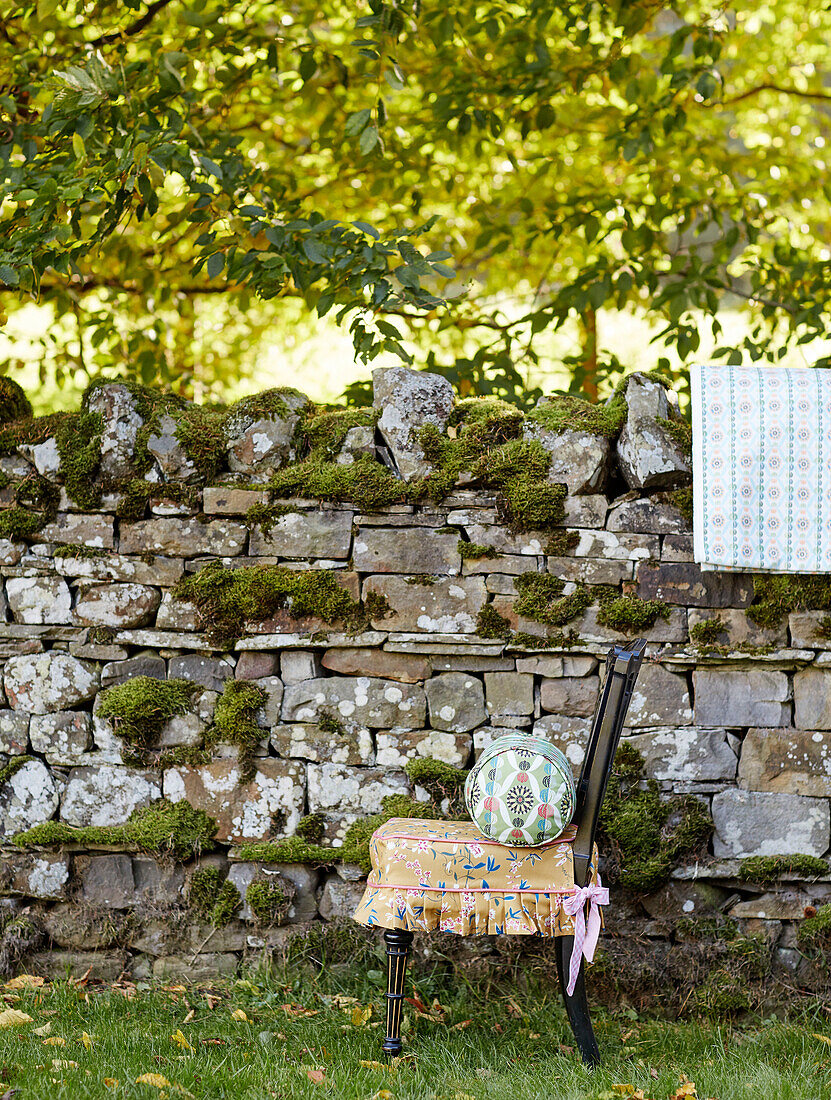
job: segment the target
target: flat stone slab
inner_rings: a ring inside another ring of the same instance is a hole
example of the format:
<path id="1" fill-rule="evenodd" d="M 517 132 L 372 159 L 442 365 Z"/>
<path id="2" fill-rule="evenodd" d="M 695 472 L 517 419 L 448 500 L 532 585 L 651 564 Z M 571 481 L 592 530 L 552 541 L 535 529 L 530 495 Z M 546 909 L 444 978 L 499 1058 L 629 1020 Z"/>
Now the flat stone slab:
<path id="1" fill-rule="evenodd" d="M 697 564 L 681 562 L 665 562 L 657 563 L 639 563 L 636 573 L 638 595 L 645 599 L 691 607 L 748 607 L 754 597 L 754 590 L 752 578 L 736 573 L 703 572 Z"/>
<path id="2" fill-rule="evenodd" d="M 712 809 L 715 827 L 714 850 L 716 857 L 803 854 L 822 856 L 827 851 L 831 837 L 831 819 L 827 800 L 782 793 L 760 793 L 729 789 L 714 795 Z"/>
<path id="3" fill-rule="evenodd" d="M 121 525 L 119 549 L 122 554 L 140 554 L 148 552 L 188 558 L 200 555 L 210 555 L 218 557 L 232 557 L 244 552 L 248 538 L 248 529 L 243 524 L 224 519 L 202 523 L 193 518 L 160 517 Z"/>
<path id="4" fill-rule="evenodd" d="M 461 558 L 457 549 L 458 537 L 456 533 L 426 528 L 407 530 L 371 527 L 360 529 L 354 541 L 353 560 L 355 570 L 367 573 L 385 573 L 458 575 L 461 568 Z"/>
<path id="5" fill-rule="evenodd" d="M 251 532 L 249 551 L 251 555 L 274 555 L 284 558 L 324 558 L 341 560 L 349 557 L 352 540 L 352 514 L 348 512 L 291 512 L 279 517 L 274 523 L 267 536 L 258 525 Z"/>
<path id="6" fill-rule="evenodd" d="M 409 578 L 393 575 L 369 576 L 364 582 L 364 600 L 370 591 L 384 597 L 393 611 L 373 622 L 374 626 L 394 632 L 420 631 L 472 634 L 476 632 L 476 621 L 478 613 L 486 599 L 485 583 L 481 577 L 456 577 L 452 579 L 440 576 L 426 578 Z"/>
<path id="7" fill-rule="evenodd" d="M 625 741 L 644 757 L 646 774 L 659 781 L 691 781 L 695 782 L 730 781 L 736 778 L 737 756 L 730 744 L 725 729 L 700 729 L 691 725 L 672 728 L 654 729 L 644 733 L 627 736 Z"/>
<path id="8" fill-rule="evenodd" d="M 689 725 L 693 718 L 686 676 L 671 672 L 659 664 L 644 661 L 634 687 L 627 716 L 627 724 L 633 729 L 652 727 Z"/>
<path id="9" fill-rule="evenodd" d="M 330 649 L 324 653 L 321 662 L 324 668 L 342 675 L 367 675 L 410 683 L 414 683 L 427 679 L 431 673 L 431 661 L 417 655 L 395 654 L 368 647 L 357 647 L 345 649 Z"/>
<path id="10" fill-rule="evenodd" d="M 304 809 L 305 787 L 303 768 L 297 764 L 273 758 L 257 758 L 255 776 L 243 783 L 237 762 L 230 760 L 220 760 L 197 767 L 177 767 L 166 770 L 164 776 L 164 796 L 174 802 L 186 799 L 190 804 L 205 810 L 218 824 L 217 840 L 233 842 L 264 839 L 269 836 L 282 837 L 293 835 Z"/>
<path id="11" fill-rule="evenodd" d="M 147 805 L 161 797 L 161 786 L 158 776 L 151 772 L 112 765 L 103 764 L 91 767 L 84 766 L 71 769 L 61 803 L 61 820 L 70 825 L 81 826 L 101 826 L 118 825 L 124 823 L 136 808 Z"/>
<path id="12" fill-rule="evenodd" d="M 33 714 L 43 714 L 67 709 L 92 698 L 97 690 L 99 682 L 98 672 L 93 665 L 79 660 L 63 652 L 55 650 L 45 653 L 12 657 L 6 663 L 4 671 L 4 686 L 7 697 L 13 709 Z"/>
<path id="13" fill-rule="evenodd" d="M 426 708 L 424 689 L 419 686 L 372 677 L 342 678 L 333 677 L 316 679 L 286 686 L 283 702 L 282 718 L 284 722 L 319 723 L 321 716 L 329 714 L 336 720 L 345 718 L 371 728 L 420 728 L 424 723 Z"/>
<path id="14" fill-rule="evenodd" d="M 152 622 L 160 604 L 161 596 L 157 588 L 135 583 L 116 583 L 88 587 L 79 595 L 74 612 L 75 621 L 83 625 L 123 628 L 142 626 Z"/>
<path id="15" fill-rule="evenodd" d="M 785 672 L 751 668 L 740 670 L 723 670 L 699 669 L 693 673 L 695 724 L 706 727 L 783 726 L 790 725 L 790 687 Z"/>
<path id="16" fill-rule="evenodd" d="M 808 730 L 793 728 L 751 728 L 744 739 L 739 767 L 739 785 L 750 790 L 780 792 L 821 797 L 831 797 L 831 731 Z"/>

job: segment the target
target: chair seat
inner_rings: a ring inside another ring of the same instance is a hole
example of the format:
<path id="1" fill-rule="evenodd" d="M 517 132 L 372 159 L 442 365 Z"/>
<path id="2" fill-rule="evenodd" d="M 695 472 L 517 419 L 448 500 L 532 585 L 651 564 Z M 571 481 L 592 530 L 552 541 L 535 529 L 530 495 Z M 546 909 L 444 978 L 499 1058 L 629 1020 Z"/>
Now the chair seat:
<path id="1" fill-rule="evenodd" d="M 511 847 L 486 839 L 472 823 L 393 818 L 376 830 L 370 844 L 372 871 L 353 919 L 364 925 L 412 931 L 448 931 L 464 936 L 489 934 L 559 936 L 574 935 L 574 918 L 565 912 L 563 902 L 576 892 L 571 845 L 577 830 L 570 826 L 559 836 L 537 847 Z M 595 849 L 591 881 L 597 882 Z"/>

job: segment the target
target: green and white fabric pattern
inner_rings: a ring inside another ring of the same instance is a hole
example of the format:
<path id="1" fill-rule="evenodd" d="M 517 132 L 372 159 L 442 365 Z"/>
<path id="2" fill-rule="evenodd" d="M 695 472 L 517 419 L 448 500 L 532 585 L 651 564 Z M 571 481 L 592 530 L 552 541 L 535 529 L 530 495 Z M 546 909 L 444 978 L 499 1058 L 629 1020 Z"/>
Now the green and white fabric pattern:
<path id="1" fill-rule="evenodd" d="M 705 569 L 811 573 L 831 572 L 831 372 L 819 369 L 705 365 L 692 368 L 694 559 Z"/>
<path id="2" fill-rule="evenodd" d="M 518 734 L 507 734 L 495 740 L 482 755 L 468 775 L 465 787 L 466 804 L 474 824 L 489 839 L 514 846 L 537 846 L 556 838 L 569 824 L 575 808 L 575 784 L 570 765 L 562 752 L 544 739 Z"/>

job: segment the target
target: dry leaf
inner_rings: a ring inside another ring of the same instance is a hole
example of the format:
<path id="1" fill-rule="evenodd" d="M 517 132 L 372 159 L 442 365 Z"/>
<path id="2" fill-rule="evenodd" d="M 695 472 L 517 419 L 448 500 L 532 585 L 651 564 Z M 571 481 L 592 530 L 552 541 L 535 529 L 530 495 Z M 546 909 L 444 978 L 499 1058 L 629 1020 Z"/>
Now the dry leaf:
<path id="1" fill-rule="evenodd" d="M 355 1006 L 352 1012 L 351 1021 L 354 1026 L 364 1026 L 372 1015 L 374 1005 L 370 1004 L 364 1008 L 359 1005 Z"/>
<path id="2" fill-rule="evenodd" d="M 43 1045 L 63 1047 L 66 1045 L 66 1040 L 59 1036 L 53 1036 L 43 1040 Z"/>
<path id="3" fill-rule="evenodd" d="M 813 1037 L 827 1044 L 831 1045 L 831 1038 L 818 1033 L 808 1033 Z"/>
<path id="4" fill-rule="evenodd" d="M 44 985 L 45 979 L 42 977 L 26 974 L 21 974 L 5 983 L 5 988 L 10 990 L 38 988 Z"/>
<path id="5" fill-rule="evenodd" d="M 469 1026 L 474 1022 L 470 1019 L 455 1023 L 457 1024 L 452 1025 L 451 1030 L 463 1030 Z"/>
<path id="6" fill-rule="evenodd" d="M 15 1009 L 6 1009 L 0 1013 L 0 1029 L 14 1027 L 34 1022 L 32 1017 L 23 1011 Z"/>
<path id="7" fill-rule="evenodd" d="M 231 1010 L 231 1015 L 233 1019 L 242 1022 L 248 1022 L 248 1018 L 244 1010 L 238 1008 Z"/>
<path id="8" fill-rule="evenodd" d="M 388 1064 L 373 1060 L 361 1059 L 359 1063 L 363 1068 L 384 1070 L 385 1072 L 395 1073 L 395 1067 Z"/>
<path id="9" fill-rule="evenodd" d="M 109 1089 L 114 1089 L 118 1088 L 120 1083 L 119 1079 L 111 1078 L 103 1078 L 104 1085 Z"/>
<path id="10" fill-rule="evenodd" d="M 78 1068 L 78 1064 L 76 1061 L 60 1059 L 53 1059 L 52 1064 L 55 1069 Z"/>
<path id="11" fill-rule="evenodd" d="M 195 1016 L 195 1012 L 192 1008 L 187 1014 L 183 1021 L 183 1024 L 187 1024 L 193 1020 Z"/>
<path id="12" fill-rule="evenodd" d="M 52 1025 L 50 1021 L 40 1027 L 33 1029 L 33 1034 L 40 1036 L 44 1036 L 49 1034 L 51 1030 Z"/>
<path id="13" fill-rule="evenodd" d="M 205 992 L 205 1000 L 207 1004 L 209 1009 L 212 1010 L 221 1002 L 221 998 L 211 994 Z"/>
<path id="14" fill-rule="evenodd" d="M 170 1082 L 164 1076 L 154 1073 L 146 1073 L 141 1075 L 136 1079 L 136 1083 L 141 1084 L 146 1084 L 151 1085 L 159 1089 L 166 1087 L 170 1087 Z"/>
<path id="15" fill-rule="evenodd" d="M 306 1069 L 306 1075 L 311 1082 L 318 1084 L 323 1083 L 326 1077 L 325 1070 L 321 1069 Z"/>
<path id="16" fill-rule="evenodd" d="M 681 1083 L 674 1095 L 673 1100 L 684 1100 L 684 1098 L 692 1098 L 692 1100 L 697 1100 L 697 1095 L 695 1083 L 686 1078 L 683 1074 L 680 1079 Z"/>
<path id="17" fill-rule="evenodd" d="M 317 1015 L 319 1010 L 311 1010 L 297 1004 L 284 1004 L 278 1007 L 283 1011 L 290 1016 L 313 1016 Z"/>
<path id="18" fill-rule="evenodd" d="M 373 1094 L 372 1100 L 394 1100 L 394 1096 L 393 1093 L 386 1089 L 382 1089 Z"/>
<path id="19" fill-rule="evenodd" d="M 194 1048 L 191 1045 L 180 1029 L 176 1029 L 178 1030 L 171 1036 L 171 1040 L 182 1048 L 192 1052 Z"/>
<path id="20" fill-rule="evenodd" d="M 81 1042 L 87 1051 L 91 1050 L 94 1044 L 92 1037 L 86 1032 L 82 1031 Z"/>

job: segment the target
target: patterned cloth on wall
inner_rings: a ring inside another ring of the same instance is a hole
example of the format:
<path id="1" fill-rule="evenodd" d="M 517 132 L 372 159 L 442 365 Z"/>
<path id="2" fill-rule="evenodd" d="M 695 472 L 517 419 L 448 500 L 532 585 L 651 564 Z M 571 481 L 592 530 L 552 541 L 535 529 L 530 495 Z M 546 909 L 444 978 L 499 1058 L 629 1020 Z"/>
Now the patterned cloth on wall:
<path id="1" fill-rule="evenodd" d="M 806 573 L 831 572 L 831 371 L 803 368 L 738 367 L 705 365 L 692 368 L 694 508 L 694 558 L 703 568 Z"/>

